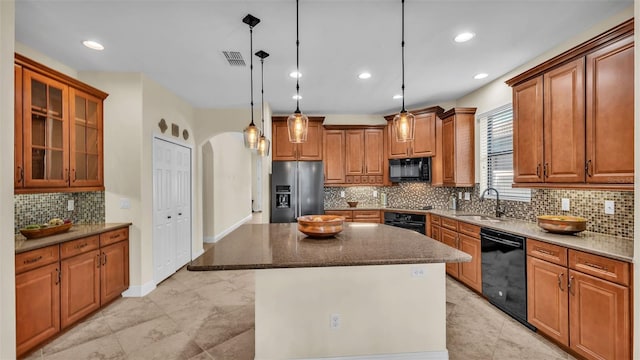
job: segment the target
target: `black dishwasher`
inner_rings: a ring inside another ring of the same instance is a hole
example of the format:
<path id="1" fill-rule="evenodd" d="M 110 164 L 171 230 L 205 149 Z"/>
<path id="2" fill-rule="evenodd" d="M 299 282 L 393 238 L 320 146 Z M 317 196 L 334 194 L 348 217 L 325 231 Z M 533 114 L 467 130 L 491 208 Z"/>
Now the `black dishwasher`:
<path id="1" fill-rule="evenodd" d="M 529 328 L 536 329 L 526 321 L 527 319 L 526 252 L 525 247 L 526 243 L 524 237 L 519 236 L 488 228 L 482 228 L 480 233 L 481 237 L 482 287 L 482 293 L 490 302 Z"/>

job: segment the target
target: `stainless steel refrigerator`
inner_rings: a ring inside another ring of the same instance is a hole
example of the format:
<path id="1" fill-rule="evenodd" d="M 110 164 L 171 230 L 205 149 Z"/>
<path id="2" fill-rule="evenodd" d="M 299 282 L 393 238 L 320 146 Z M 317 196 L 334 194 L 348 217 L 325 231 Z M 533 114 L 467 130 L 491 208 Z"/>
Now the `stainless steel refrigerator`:
<path id="1" fill-rule="evenodd" d="M 278 223 L 295 222 L 298 216 L 313 214 L 324 214 L 324 178 L 323 165 L 322 161 L 272 161 L 271 190 L 271 223 Z"/>

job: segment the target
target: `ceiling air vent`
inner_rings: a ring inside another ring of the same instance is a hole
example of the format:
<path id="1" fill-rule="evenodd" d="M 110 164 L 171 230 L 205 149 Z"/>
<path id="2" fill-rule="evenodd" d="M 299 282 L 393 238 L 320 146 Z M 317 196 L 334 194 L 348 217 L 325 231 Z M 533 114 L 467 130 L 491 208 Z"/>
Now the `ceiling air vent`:
<path id="1" fill-rule="evenodd" d="M 246 64 L 240 52 L 234 51 L 223 51 L 223 53 L 228 62 L 231 66 L 246 66 Z"/>

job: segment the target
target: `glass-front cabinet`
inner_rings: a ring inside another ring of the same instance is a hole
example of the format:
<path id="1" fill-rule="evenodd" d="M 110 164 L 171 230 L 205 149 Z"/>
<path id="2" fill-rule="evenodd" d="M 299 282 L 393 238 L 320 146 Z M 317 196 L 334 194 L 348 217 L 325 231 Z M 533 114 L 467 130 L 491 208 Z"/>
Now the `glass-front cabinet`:
<path id="1" fill-rule="evenodd" d="M 71 88 L 70 93 L 71 102 L 75 105 L 71 108 L 70 159 L 70 167 L 71 171 L 70 180 L 70 186 L 95 186 L 103 184 L 102 175 L 102 122 L 102 101 L 98 98 L 75 89 Z"/>

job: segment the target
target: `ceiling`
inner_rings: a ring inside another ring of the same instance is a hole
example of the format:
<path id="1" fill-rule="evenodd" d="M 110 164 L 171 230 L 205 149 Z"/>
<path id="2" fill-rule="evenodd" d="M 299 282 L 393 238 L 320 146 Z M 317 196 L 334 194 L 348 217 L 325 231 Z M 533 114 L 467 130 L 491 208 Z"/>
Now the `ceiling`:
<path id="1" fill-rule="evenodd" d="M 261 49 L 271 54 L 264 62 L 265 99 L 276 113 L 285 114 L 295 110 L 295 80 L 288 75 L 295 67 L 295 1 L 267 0 L 241 1 L 127 0 L 16 0 L 16 40 L 80 71 L 142 72 L 197 108 L 248 108 L 250 95 L 249 67 L 233 67 L 228 64 L 221 51 L 239 51 L 249 64 L 249 27 L 241 21 L 249 13 L 262 20 L 254 29 L 254 53 Z M 511 0 L 495 1 L 473 0 L 406 0 L 406 14 L 406 104 L 409 109 L 423 105 L 454 100 L 482 86 L 631 5 L 632 0 Z M 391 97 L 401 92 L 401 2 L 397 0 L 300 0 L 300 94 L 300 110 L 312 114 L 388 114 L 399 110 L 402 102 Z M 255 103 L 260 104 L 260 68 L 258 58 L 254 56 L 254 73 Z M 453 38 L 460 31 L 473 31 L 477 37 L 466 43 L 454 43 Z M 97 40 L 105 46 L 104 52 L 86 49 L 81 43 L 85 39 Z M 359 80 L 357 74 L 366 70 L 373 75 L 369 80 Z M 474 80 L 473 75 L 480 72 L 489 73 L 484 80 Z"/>

